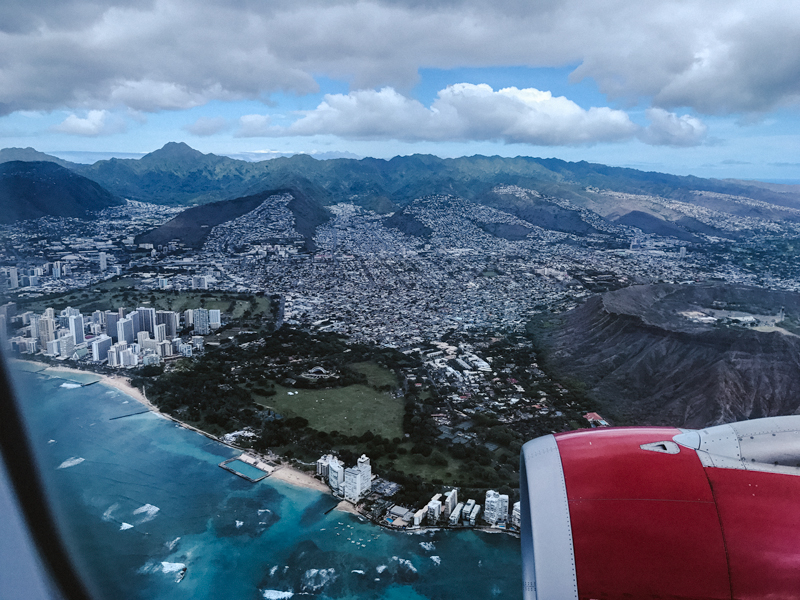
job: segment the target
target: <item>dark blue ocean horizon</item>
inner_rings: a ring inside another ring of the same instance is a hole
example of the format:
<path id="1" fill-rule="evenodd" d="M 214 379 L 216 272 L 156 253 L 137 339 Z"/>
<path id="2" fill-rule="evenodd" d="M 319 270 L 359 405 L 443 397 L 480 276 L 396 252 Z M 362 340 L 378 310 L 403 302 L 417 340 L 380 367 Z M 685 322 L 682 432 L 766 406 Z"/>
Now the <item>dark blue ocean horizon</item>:
<path id="1" fill-rule="evenodd" d="M 69 548 L 101 599 L 118 600 L 216 599 L 232 600 L 277 599 L 308 596 L 324 599 L 359 600 L 363 599 L 422 600 L 520 598 L 522 594 L 519 541 L 507 535 L 468 531 L 389 532 L 338 510 L 324 514 L 336 501 L 329 495 L 268 478 L 254 484 L 216 466 L 239 452 L 151 413 L 113 419 L 142 409 L 133 398 L 101 384 L 78 388 L 74 383 L 96 379 L 92 376 L 15 371 L 14 375 L 35 452 Z"/>

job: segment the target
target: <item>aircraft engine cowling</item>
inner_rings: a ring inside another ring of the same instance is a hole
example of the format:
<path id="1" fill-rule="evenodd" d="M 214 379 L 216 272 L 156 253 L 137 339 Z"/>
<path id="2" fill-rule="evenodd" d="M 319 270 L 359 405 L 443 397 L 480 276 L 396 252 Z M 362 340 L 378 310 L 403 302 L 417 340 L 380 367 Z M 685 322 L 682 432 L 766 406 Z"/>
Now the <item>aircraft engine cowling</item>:
<path id="1" fill-rule="evenodd" d="M 659 427 L 603 428 L 543 436 L 525 444 L 521 453 L 521 531 L 524 600 L 593 600 L 670 599 L 715 600 L 800 599 L 800 415 L 752 420 L 698 430 Z"/>

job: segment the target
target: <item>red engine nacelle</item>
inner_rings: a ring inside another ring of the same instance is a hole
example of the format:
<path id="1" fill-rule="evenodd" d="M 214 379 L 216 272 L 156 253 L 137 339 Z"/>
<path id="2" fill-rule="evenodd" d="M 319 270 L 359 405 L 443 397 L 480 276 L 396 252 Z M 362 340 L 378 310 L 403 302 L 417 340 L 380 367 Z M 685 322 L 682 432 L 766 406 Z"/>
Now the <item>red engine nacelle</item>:
<path id="1" fill-rule="evenodd" d="M 546 436 L 525 444 L 521 458 L 521 502 L 524 599 L 548 600 L 723 599 L 731 600 L 800 599 L 800 416 L 759 419 L 695 431 L 660 427 L 594 429 Z"/>

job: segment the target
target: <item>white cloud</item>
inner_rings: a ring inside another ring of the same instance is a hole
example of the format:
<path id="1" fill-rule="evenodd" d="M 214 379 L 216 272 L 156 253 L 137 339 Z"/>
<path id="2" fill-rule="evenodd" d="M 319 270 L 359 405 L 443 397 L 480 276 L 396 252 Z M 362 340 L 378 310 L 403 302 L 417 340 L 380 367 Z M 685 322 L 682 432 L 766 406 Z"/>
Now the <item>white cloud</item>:
<path id="1" fill-rule="evenodd" d="M 226 130 L 230 127 L 229 121 L 223 117 L 200 117 L 192 124 L 184 126 L 183 129 L 193 135 L 198 136 L 211 136 Z"/>
<path id="2" fill-rule="evenodd" d="M 565 97 L 555 97 L 549 92 L 532 88 L 520 89 L 512 87 L 494 91 L 489 85 L 460 83 L 441 90 L 430 108 L 387 87 L 380 90 L 360 90 L 345 94 L 327 94 L 319 106 L 288 126 L 274 126 L 267 116 L 253 115 L 243 117 L 239 135 L 270 137 L 328 135 L 357 140 L 448 141 L 496 141 L 547 146 L 572 146 L 629 140 L 638 135 L 645 143 L 656 145 L 695 145 L 701 142 L 707 128 L 698 119 L 688 116 L 679 117 L 658 108 L 647 112 L 652 124 L 646 130 L 633 123 L 626 112 L 605 107 L 584 109 Z"/>
<path id="3" fill-rule="evenodd" d="M 635 0 L 448 0 L 431 4 L 412 0 L 244 0 L 233 4 L 227 1 L 155 0 L 148 2 L 81 0 L 33 0 L 22 9 L 12 2 L 0 3 L 0 56 L 14 59 L 0 62 L 0 114 L 21 110 L 108 109 L 121 104 L 142 111 L 181 109 L 217 99 L 259 99 L 278 91 L 306 94 L 317 90 L 316 77 L 322 76 L 351 82 L 354 90 L 390 87 L 404 92 L 416 84 L 419 68 L 488 67 L 514 65 L 545 67 L 577 66 L 573 79 L 592 78 L 608 97 L 638 104 L 642 102 L 670 110 L 688 107 L 705 114 L 766 111 L 800 101 L 800 3 L 742 0 L 655 0 L 645 3 Z"/>
<path id="4" fill-rule="evenodd" d="M 706 137 L 707 127 L 703 122 L 696 118 L 688 115 L 679 116 L 661 109 L 654 108 L 646 110 L 646 116 L 652 123 L 641 132 L 640 138 L 646 143 L 653 145 L 684 146 L 695 146 L 701 144 Z"/>
<path id="5" fill-rule="evenodd" d="M 93 137 L 125 132 L 126 128 L 125 122 L 121 119 L 113 116 L 106 110 L 92 110 L 87 113 L 86 117 L 79 117 L 74 114 L 69 115 L 63 122 L 52 127 L 53 131 L 66 134 Z"/>
<path id="6" fill-rule="evenodd" d="M 271 124 L 271 118 L 266 115 L 251 114 L 240 117 L 239 122 L 239 128 L 235 134 L 236 137 L 268 137 L 275 136 L 278 131 L 276 127 Z"/>

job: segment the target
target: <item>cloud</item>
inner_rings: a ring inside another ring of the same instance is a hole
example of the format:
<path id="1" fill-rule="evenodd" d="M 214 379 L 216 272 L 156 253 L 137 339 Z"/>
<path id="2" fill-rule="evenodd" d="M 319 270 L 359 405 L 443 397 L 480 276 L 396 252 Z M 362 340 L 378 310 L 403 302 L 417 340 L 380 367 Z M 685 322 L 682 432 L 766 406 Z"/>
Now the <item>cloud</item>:
<path id="1" fill-rule="evenodd" d="M 629 140 L 638 136 L 647 144 L 688 146 L 701 143 L 707 127 L 698 119 L 688 116 L 678 116 L 660 109 L 647 111 L 652 123 L 646 129 L 634 124 L 625 112 L 604 107 L 584 109 L 565 97 L 555 97 L 549 92 L 530 88 L 520 89 L 513 87 L 494 90 L 488 85 L 459 83 L 441 90 L 429 108 L 389 87 L 378 90 L 360 90 L 345 94 L 327 94 L 316 109 L 306 112 L 295 122 L 287 126 L 274 126 L 268 116 L 250 115 L 241 118 L 240 136 L 258 137 L 333 135 L 341 138 L 357 140 L 448 141 L 496 141 L 547 146 L 575 146 Z"/>
<path id="2" fill-rule="evenodd" d="M 92 110 L 87 113 L 86 117 L 81 118 L 74 114 L 69 115 L 63 122 L 50 128 L 54 131 L 61 133 L 90 137 L 94 137 L 106 135 L 110 135 L 124 132 L 126 128 L 125 122 L 121 119 L 113 116 L 106 110 Z"/>
<path id="3" fill-rule="evenodd" d="M 508 143 L 523 143 L 539 145 L 581 145 L 629 139 L 636 133 L 636 127 L 624 112 L 603 108 L 592 108 L 585 110 L 565 97 L 553 97 L 550 92 L 533 89 L 504 88 L 495 92 L 489 85 L 460 83 L 440 91 L 430 108 L 387 87 L 380 90 L 361 90 L 346 94 L 328 94 L 318 107 L 287 127 L 273 128 L 267 132 L 272 135 L 304 135 L 330 134 L 349 139 L 394 139 L 406 141 L 498 140 Z"/>
<path id="4" fill-rule="evenodd" d="M 416 0 L 245 0 L 232 4 L 226 1 L 154 0 L 148 2 L 83 0 L 33 0 L 27 3 L 0 2 L 0 77 L 0 115 L 18 110 L 109 109 L 121 104 L 142 111 L 173 110 L 199 105 L 214 99 L 263 99 L 278 91 L 305 94 L 317 91 L 316 76 L 351 82 L 353 89 L 391 88 L 407 92 L 417 81 L 420 68 L 490 67 L 497 66 L 563 67 L 578 64 L 572 79 L 590 78 L 613 100 L 672 110 L 690 108 L 701 114 L 760 113 L 800 102 L 800 3 L 742 0 L 655 0 L 645 3 L 632 0 L 448 0 L 431 4 Z"/>
<path id="5" fill-rule="evenodd" d="M 649 126 L 642 130 L 640 137 L 645 143 L 652 145 L 677 146 L 695 146 L 701 144 L 705 138 L 707 131 L 707 126 L 697 118 L 687 115 L 680 116 L 658 108 L 654 108 L 646 110 L 646 116 L 651 122 Z"/>
<path id="6" fill-rule="evenodd" d="M 240 117 L 239 122 L 239 127 L 235 135 L 237 137 L 270 137 L 279 135 L 279 129 L 272 125 L 271 117 L 265 115 L 251 114 Z"/>
<path id="7" fill-rule="evenodd" d="M 231 126 L 228 120 L 222 117 L 217 117 L 213 118 L 207 117 L 200 117 L 192 124 L 183 126 L 183 129 L 193 135 L 198 136 L 211 136 L 226 130 Z"/>

